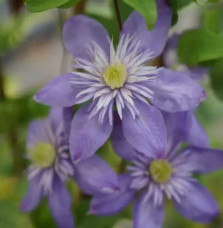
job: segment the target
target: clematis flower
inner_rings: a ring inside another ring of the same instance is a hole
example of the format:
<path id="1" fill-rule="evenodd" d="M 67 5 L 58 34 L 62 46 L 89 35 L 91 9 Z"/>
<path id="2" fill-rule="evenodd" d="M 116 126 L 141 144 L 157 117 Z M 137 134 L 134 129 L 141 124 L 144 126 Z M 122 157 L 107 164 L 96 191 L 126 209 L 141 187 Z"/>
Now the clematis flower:
<path id="1" fill-rule="evenodd" d="M 119 155 L 130 162 L 126 173 L 119 175 L 120 191 L 110 194 L 93 195 L 90 208 L 90 213 L 97 215 L 111 215 L 119 212 L 126 207 L 127 204 L 131 202 L 137 193 L 138 197 L 135 202 L 133 208 L 133 218 L 134 228 L 161 228 L 163 223 L 164 215 L 164 195 L 172 200 L 178 212 L 182 214 L 185 218 L 201 223 L 209 223 L 213 218 L 219 214 L 219 208 L 215 200 L 209 191 L 204 188 L 193 176 L 193 174 L 206 174 L 217 170 L 223 168 L 223 151 L 213 149 L 190 146 L 179 152 L 179 138 L 177 134 L 176 127 L 170 128 L 172 125 L 167 126 L 167 132 L 175 132 L 168 140 L 167 145 L 165 137 L 160 139 L 160 143 L 164 149 L 161 152 L 159 144 L 153 148 L 155 155 L 152 157 L 147 154 L 135 150 L 127 141 L 121 131 L 121 123 L 116 123 L 118 132 L 121 137 L 113 138 L 113 145 Z M 177 145 L 173 146 L 173 142 L 177 142 Z M 198 127 L 197 131 L 202 130 Z M 193 125 L 194 129 L 197 125 Z M 170 142 L 172 146 L 168 146 Z"/>
<path id="2" fill-rule="evenodd" d="M 180 36 L 179 34 L 174 34 L 173 36 L 169 38 L 162 54 L 163 59 L 163 63 L 165 67 L 182 71 L 189 71 L 190 75 L 190 77 L 196 80 L 200 80 L 202 79 L 209 73 L 210 69 L 209 67 L 199 66 L 190 67 L 180 63 L 177 52 L 177 47 L 179 42 Z"/>
<path id="3" fill-rule="evenodd" d="M 72 114 L 72 109 L 68 108 L 52 108 L 49 118 L 45 120 L 37 120 L 31 123 L 29 129 L 27 143 L 28 156 L 27 156 L 31 163 L 31 165 L 28 170 L 28 174 L 29 186 L 21 206 L 22 211 L 27 212 L 32 211 L 39 203 L 43 196 L 47 198 L 49 207 L 58 227 L 65 228 L 73 228 L 74 226 L 73 216 L 71 210 L 71 198 L 67 189 L 66 188 L 66 182 L 70 176 L 74 178 L 79 185 L 86 193 L 90 192 L 95 194 L 100 193 L 111 192 L 118 189 L 118 182 L 115 173 L 96 155 L 79 163 L 75 168 L 73 165 L 69 156 L 68 148 L 69 150 L 68 138 L 69 130 Z"/>
<path id="4" fill-rule="evenodd" d="M 74 67 L 76 71 L 61 76 L 52 80 L 34 96 L 36 101 L 51 106 L 63 106 L 68 107 L 77 104 L 89 102 L 79 109 L 75 115 L 72 122 L 70 140 L 70 149 L 72 160 L 77 162 L 93 155 L 97 149 L 99 149 L 109 137 L 113 128 L 113 120 L 114 110 L 117 110 L 118 114 L 123 121 L 123 129 L 126 139 L 137 149 L 149 152 L 148 148 L 155 141 L 154 134 L 160 126 L 164 124 L 163 118 L 159 110 L 170 112 L 174 112 L 190 110 L 198 106 L 201 101 L 206 97 L 204 90 L 197 82 L 190 78 L 188 72 L 176 72 L 168 69 L 149 66 L 148 63 L 161 54 L 166 42 L 171 22 L 172 14 L 171 10 L 165 0 L 157 0 L 158 12 L 158 19 L 153 31 L 148 31 L 144 18 L 138 12 L 133 12 L 124 24 L 121 32 L 120 39 L 117 48 L 115 48 L 106 31 L 98 22 L 85 16 L 81 15 L 74 16 L 66 22 L 63 31 L 63 36 L 66 49 L 74 56 Z M 135 135 L 136 140 L 132 140 L 132 134 Z M 148 122 L 143 121 L 145 116 Z M 143 143 L 147 141 L 146 145 Z"/>

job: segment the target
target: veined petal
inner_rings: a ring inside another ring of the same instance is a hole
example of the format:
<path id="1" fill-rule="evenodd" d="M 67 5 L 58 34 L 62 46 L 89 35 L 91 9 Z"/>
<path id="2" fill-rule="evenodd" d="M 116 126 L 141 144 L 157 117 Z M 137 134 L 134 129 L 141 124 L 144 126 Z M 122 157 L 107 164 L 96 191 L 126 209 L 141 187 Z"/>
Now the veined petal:
<path id="1" fill-rule="evenodd" d="M 112 134 L 112 145 L 116 153 L 122 158 L 130 161 L 134 160 L 135 156 L 135 152 L 136 154 L 137 152 L 128 142 L 125 137 L 123 133 L 122 124 L 121 120 L 119 118 L 117 114 L 115 117 L 114 126 L 114 128 Z"/>
<path id="2" fill-rule="evenodd" d="M 85 159 L 93 155 L 106 141 L 109 137 L 113 128 L 111 124 L 107 121 L 103 124 L 99 123 L 97 116 L 90 118 L 89 119 L 89 115 L 88 108 L 89 110 L 89 105 L 84 105 L 86 106 L 81 107 L 76 113 L 72 121 L 71 127 L 70 138 L 70 151 L 72 160 L 77 162 L 78 161 Z"/>
<path id="3" fill-rule="evenodd" d="M 51 106 L 57 106 L 66 107 L 73 106 L 75 103 L 75 98 L 78 91 L 73 88 L 72 85 L 69 80 L 75 77 L 73 73 L 68 73 L 53 79 L 48 83 L 47 83 L 45 87 L 39 91 L 38 92 L 34 97 L 34 100 L 40 103 Z"/>
<path id="4" fill-rule="evenodd" d="M 146 194 L 142 194 L 136 201 L 134 205 L 133 212 L 133 223 L 134 223 L 133 227 L 136 228 L 161 228 L 163 223 L 163 216 L 164 218 L 163 212 L 164 214 L 163 202 L 159 205 L 155 205 L 152 197 L 150 197 L 147 201 L 146 198 Z"/>
<path id="5" fill-rule="evenodd" d="M 167 69 L 163 69 L 160 73 L 159 77 L 147 83 L 148 87 L 153 90 L 154 94 L 153 99 L 150 100 L 155 106 L 164 111 L 170 112 L 172 113 L 176 112 L 187 111 L 196 108 L 200 103 L 202 101 L 207 97 L 204 90 L 198 83 L 198 82 L 190 78 L 190 72 L 180 72 L 174 71 Z"/>
<path id="6" fill-rule="evenodd" d="M 186 218 L 201 223 L 208 223 L 212 221 L 220 212 L 219 207 L 210 192 L 197 182 L 194 182 L 191 186 L 191 187 L 181 199 L 180 203 L 177 203 L 175 200 L 174 203 L 179 213 L 180 213 Z"/>
<path id="7" fill-rule="evenodd" d="M 190 172 L 201 173 L 208 173 L 216 171 L 223 168 L 223 150 L 212 149 L 206 148 L 193 147 L 189 147 L 183 151 L 179 156 L 183 156 L 188 168 Z"/>
<path id="8" fill-rule="evenodd" d="M 118 180 L 117 176 L 116 175 L 113 170 L 109 167 L 109 165 L 98 156 L 95 155 L 83 161 L 79 162 L 76 166 L 76 171 L 74 177 L 76 181 L 82 190 L 86 193 L 92 195 L 100 194 L 109 192 L 110 193 L 115 191 L 119 189 Z"/>
<path id="9" fill-rule="evenodd" d="M 92 60 L 92 56 L 90 55 L 89 46 L 92 46 L 94 42 L 100 45 L 105 53 L 109 56 L 109 37 L 104 27 L 95 20 L 90 18 L 83 15 L 78 15 L 69 19 L 65 24 L 63 30 L 63 35 L 65 46 L 68 52 L 72 54 L 74 58 L 81 58 L 87 60 Z"/>
<path id="10" fill-rule="evenodd" d="M 28 212 L 33 210 L 39 203 L 43 195 L 42 189 L 40 188 L 39 181 L 39 176 L 37 176 L 30 180 L 27 192 L 22 202 L 21 206 L 21 210 L 24 212 Z"/>
<path id="11" fill-rule="evenodd" d="M 209 140 L 207 135 L 205 131 L 197 119 L 193 111 L 188 111 L 184 112 L 180 112 L 172 113 L 163 112 L 164 119 L 166 124 L 168 139 L 168 148 L 167 152 L 169 153 L 173 152 L 175 148 L 177 148 L 179 144 L 185 142 L 189 144 L 189 145 L 201 147 L 209 147 Z"/>
<path id="12" fill-rule="evenodd" d="M 168 36 L 169 29 L 171 24 L 172 14 L 170 7 L 167 4 L 165 0 L 157 0 L 158 14 L 158 18 L 154 28 L 150 31 L 148 31 L 145 20 L 144 19 L 137 11 L 133 12 L 124 24 L 122 32 L 126 34 L 134 35 L 137 39 L 141 41 L 140 44 L 140 51 L 148 51 L 146 50 L 152 51 L 154 55 L 153 56 L 155 57 L 161 54 L 166 43 Z"/>
<path id="13" fill-rule="evenodd" d="M 71 212 L 71 199 L 69 193 L 66 188 L 64 183 L 63 183 L 58 179 L 60 178 L 56 178 L 54 181 L 53 191 L 48 195 L 48 202 L 52 215 L 56 222 L 59 228 L 74 228 L 74 225 L 73 216 Z"/>
<path id="14" fill-rule="evenodd" d="M 99 215 L 112 215 L 118 213 L 126 207 L 134 197 L 135 191 L 131 190 L 128 188 L 131 182 L 131 179 L 129 175 L 125 174 L 121 175 L 119 175 L 119 180 L 120 190 L 113 193 L 103 194 L 95 196 L 93 198 L 91 202 L 89 214 Z"/>
<path id="15" fill-rule="evenodd" d="M 128 110 L 124 109 L 123 116 L 122 126 L 124 135 L 127 140 L 134 148 L 148 156 L 152 157 L 163 154 L 165 150 L 167 137 L 166 132 L 165 123 L 164 125 L 164 120 L 160 111 L 155 107 L 137 100 L 134 100 L 136 107 L 139 111 L 139 116 L 134 119 Z"/>

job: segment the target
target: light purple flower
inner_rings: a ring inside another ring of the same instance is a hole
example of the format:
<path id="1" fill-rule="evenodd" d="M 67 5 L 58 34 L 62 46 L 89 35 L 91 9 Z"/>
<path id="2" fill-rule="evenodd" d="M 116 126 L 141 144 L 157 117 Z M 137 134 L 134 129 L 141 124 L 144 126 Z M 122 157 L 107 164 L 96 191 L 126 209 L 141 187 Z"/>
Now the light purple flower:
<path id="1" fill-rule="evenodd" d="M 134 197 L 136 193 L 140 193 L 133 206 L 133 212 L 134 228 L 161 228 L 163 223 L 164 211 L 164 195 L 171 199 L 178 211 L 186 218 L 201 223 L 209 223 L 213 218 L 219 214 L 219 208 L 214 198 L 193 176 L 193 174 L 206 174 L 217 170 L 223 168 L 223 151 L 213 149 L 190 146 L 180 152 L 178 150 L 180 145 L 179 142 L 180 138 L 186 140 L 190 143 L 190 137 L 185 137 L 184 133 L 180 132 L 181 137 L 178 137 L 177 126 L 167 125 L 167 132 L 172 133 L 171 137 L 168 138 L 168 144 L 160 140 L 160 144 L 166 144 L 165 149 L 161 151 L 159 146 L 152 148 L 154 150 L 153 157 L 132 148 L 125 138 L 121 130 L 121 122 L 116 122 L 116 131 L 119 127 L 118 137 L 113 136 L 113 146 L 117 153 L 123 158 L 131 162 L 127 169 L 127 173 L 119 176 L 120 191 L 110 194 L 94 195 L 91 202 L 90 213 L 97 215 L 111 215 L 120 212 Z M 191 121 L 192 126 L 196 132 L 202 133 L 202 129 Z M 172 141 L 177 143 L 177 145 L 173 145 Z M 198 135 L 197 139 L 200 140 Z"/>
<path id="2" fill-rule="evenodd" d="M 80 108 L 75 115 L 72 122 L 70 139 L 71 157 L 76 162 L 87 158 L 94 154 L 104 143 L 109 137 L 113 128 L 114 105 L 119 116 L 123 121 L 123 129 L 125 136 L 129 142 L 137 149 L 144 147 L 144 143 L 147 139 L 151 140 L 143 150 L 146 151 L 155 141 L 154 134 L 164 122 L 159 110 L 158 109 L 169 112 L 173 112 L 190 110 L 198 106 L 201 101 L 206 97 L 204 90 L 197 82 L 190 78 L 188 72 L 175 72 L 171 70 L 147 65 L 152 60 L 162 52 L 166 42 L 171 22 L 172 14 L 171 10 L 164 0 L 157 0 L 158 10 L 158 19 L 153 31 L 148 31 L 144 18 L 138 12 L 133 12 L 124 24 L 121 33 L 119 43 L 116 50 L 106 31 L 98 22 L 85 16 L 81 15 L 74 16 L 66 22 L 63 31 L 64 42 L 68 52 L 72 54 L 75 60 L 74 65 L 75 70 L 82 70 L 66 74 L 54 79 L 35 95 L 35 100 L 46 105 L 57 106 L 70 106 L 90 101 L 88 104 Z M 132 136 L 138 134 L 136 142 L 132 142 Z"/>
<path id="3" fill-rule="evenodd" d="M 69 193 L 66 188 L 66 182 L 69 177 L 73 177 L 85 193 L 92 192 L 95 194 L 112 192 L 119 189 L 117 177 L 110 167 L 96 155 L 79 163 L 75 168 L 71 161 L 69 153 L 69 131 L 72 115 L 72 108 L 52 108 L 48 119 L 44 120 L 37 120 L 32 122 L 29 128 L 27 142 L 27 148 L 28 152 L 27 157 L 32 163 L 28 170 L 28 175 L 29 185 L 26 196 L 24 198 L 21 207 L 22 211 L 27 212 L 33 210 L 39 203 L 43 196 L 47 198 L 49 207 L 58 227 L 65 228 L 73 228 L 74 226 L 73 216 L 71 210 L 71 199 Z"/>
<path id="4" fill-rule="evenodd" d="M 200 80 L 202 79 L 209 73 L 210 69 L 209 67 L 199 66 L 191 67 L 184 65 L 181 63 L 180 63 L 177 52 L 177 47 L 179 42 L 180 36 L 179 34 L 174 34 L 173 36 L 169 38 L 166 45 L 164 50 L 162 54 L 163 59 L 163 63 L 165 67 L 181 71 L 187 71 L 190 73 L 190 77 L 196 80 Z"/>

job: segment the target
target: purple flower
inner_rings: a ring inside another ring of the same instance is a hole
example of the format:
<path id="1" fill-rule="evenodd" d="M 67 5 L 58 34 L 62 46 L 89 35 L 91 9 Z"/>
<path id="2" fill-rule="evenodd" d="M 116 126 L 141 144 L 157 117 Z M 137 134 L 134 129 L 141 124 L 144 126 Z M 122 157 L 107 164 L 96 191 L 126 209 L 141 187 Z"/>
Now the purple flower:
<path id="1" fill-rule="evenodd" d="M 189 69 L 190 77 L 196 80 L 200 80 L 202 79 L 209 73 L 210 69 L 209 67 L 196 66 L 194 67 L 189 67 L 180 63 L 177 53 L 177 48 L 179 41 L 180 35 L 178 34 L 174 34 L 173 36 L 169 38 L 166 45 L 164 50 L 162 54 L 163 59 L 163 63 L 165 67 L 182 71 L 188 71 Z"/>
<path id="2" fill-rule="evenodd" d="M 133 12 L 125 23 L 121 32 L 120 40 L 116 50 L 111 40 L 110 40 L 106 31 L 98 22 L 83 15 L 74 16 L 66 22 L 63 31 L 64 42 L 67 49 L 73 56 L 75 61 L 74 66 L 75 70 L 82 70 L 66 74 L 54 79 L 35 95 L 35 100 L 41 103 L 52 106 L 70 106 L 88 101 L 90 101 L 88 104 L 80 108 L 75 115 L 72 122 L 70 140 L 71 156 L 73 160 L 77 162 L 93 155 L 98 148 L 102 146 L 109 137 L 113 128 L 113 124 L 114 106 L 115 106 L 119 116 L 123 121 L 123 130 L 126 138 L 137 150 L 152 151 L 147 148 L 151 147 L 153 143 L 157 143 L 154 135 L 164 122 L 161 114 L 158 109 L 169 112 L 173 112 L 190 110 L 198 106 L 201 101 L 206 97 L 205 93 L 201 86 L 195 81 L 189 77 L 189 73 L 185 72 L 175 72 L 171 70 L 163 68 L 158 68 L 147 65 L 150 61 L 160 55 L 166 43 L 171 22 L 172 14 L 171 10 L 167 5 L 164 0 L 157 0 L 158 10 L 158 19 L 153 31 L 148 31 L 144 18 L 138 12 Z M 145 147 L 143 142 L 150 140 Z M 132 141 L 132 136 L 137 139 Z"/>
<path id="3" fill-rule="evenodd" d="M 32 163 L 28 170 L 28 175 L 29 185 L 26 196 L 24 198 L 21 207 L 22 211 L 27 212 L 33 210 L 38 205 L 40 200 L 44 197 L 47 198 L 50 210 L 58 226 L 62 228 L 74 228 L 74 223 L 71 208 L 71 199 L 66 187 L 66 182 L 69 177 L 73 177 L 79 185 L 86 193 L 90 192 L 95 194 L 112 192 L 118 189 L 118 182 L 117 177 L 110 167 L 96 155 L 79 163 L 75 168 L 73 165 L 69 156 L 69 146 L 68 142 L 69 134 L 69 129 L 72 116 L 72 108 L 52 108 L 49 118 L 45 120 L 37 120 L 32 122 L 29 128 L 27 142 L 27 148 L 28 152 L 27 157 Z"/>
<path id="4" fill-rule="evenodd" d="M 136 193 L 140 193 L 133 206 L 133 212 L 134 228 L 158 228 L 162 227 L 164 207 L 164 195 L 171 199 L 178 211 L 186 218 L 201 223 L 209 223 L 213 218 L 219 214 L 219 208 L 214 198 L 193 176 L 193 174 L 206 174 L 217 170 L 223 167 L 223 151 L 213 149 L 190 146 L 178 153 L 179 145 L 179 141 L 182 139 L 190 144 L 191 140 L 189 134 L 185 135 L 183 131 L 178 131 L 180 128 L 171 124 L 167 126 L 167 132 L 173 134 L 168 138 L 168 142 L 166 145 L 166 139 L 160 137 L 161 133 L 154 132 L 158 137 L 160 141 L 152 150 L 154 150 L 153 157 L 148 155 L 152 153 L 141 153 L 141 151 L 136 151 L 127 141 L 122 133 L 121 121 L 116 121 L 116 128 L 113 134 L 113 146 L 117 153 L 123 158 L 131 162 L 127 169 L 127 173 L 119 175 L 120 191 L 110 194 L 94 195 L 91 202 L 90 213 L 97 215 L 110 215 L 120 212 L 134 197 Z M 195 131 L 203 134 L 201 129 L 196 122 L 191 121 L 191 126 Z M 181 121 L 189 122 L 182 114 Z M 199 135 L 193 140 L 200 140 Z M 116 134 L 116 130 L 118 130 L 119 138 Z M 161 151 L 160 148 L 166 148 Z M 203 143 L 207 143 L 205 139 Z M 180 119 L 178 115 L 178 122 Z"/>

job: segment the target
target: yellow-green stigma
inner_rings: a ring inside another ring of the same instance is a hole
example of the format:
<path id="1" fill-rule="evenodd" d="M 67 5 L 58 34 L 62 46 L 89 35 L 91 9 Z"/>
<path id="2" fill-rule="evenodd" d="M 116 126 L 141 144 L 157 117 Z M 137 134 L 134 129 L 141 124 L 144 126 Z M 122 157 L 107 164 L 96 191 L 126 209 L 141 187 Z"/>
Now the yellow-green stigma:
<path id="1" fill-rule="evenodd" d="M 125 66 L 122 64 L 115 64 L 108 66 L 105 71 L 103 75 L 104 80 L 107 85 L 112 89 L 114 89 L 122 87 L 124 84 L 127 76 L 127 72 Z"/>
<path id="2" fill-rule="evenodd" d="M 151 175 L 153 180 L 158 183 L 163 183 L 167 182 L 170 178 L 172 173 L 171 167 L 170 166 L 166 160 L 155 160 L 150 164 L 149 171 L 150 175 Z"/>
<path id="3" fill-rule="evenodd" d="M 46 143 L 38 143 L 30 150 L 31 158 L 32 160 L 35 165 L 41 168 L 46 168 L 52 166 L 56 158 L 56 153 L 55 149 L 52 144 Z"/>

